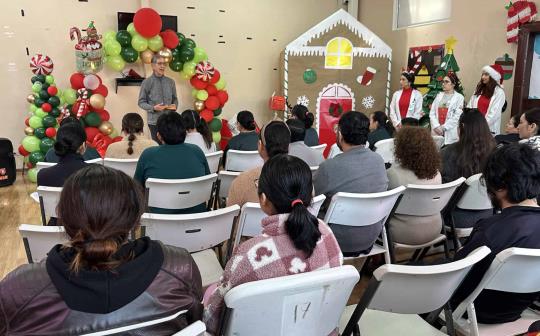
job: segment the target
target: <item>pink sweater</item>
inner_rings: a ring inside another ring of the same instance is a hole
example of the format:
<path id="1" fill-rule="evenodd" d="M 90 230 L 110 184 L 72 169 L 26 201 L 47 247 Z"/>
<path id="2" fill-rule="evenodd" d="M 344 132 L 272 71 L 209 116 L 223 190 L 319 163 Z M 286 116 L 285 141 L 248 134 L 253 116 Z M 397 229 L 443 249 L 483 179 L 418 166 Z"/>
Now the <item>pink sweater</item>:
<path id="1" fill-rule="evenodd" d="M 323 221 L 319 220 L 319 229 L 322 235 L 311 256 L 307 258 L 303 251 L 297 250 L 285 230 L 285 224 L 288 214 L 281 214 L 267 217 L 262 220 L 263 234 L 252 238 L 236 247 L 233 255 L 227 264 L 216 289 L 212 294 L 205 309 L 203 320 L 206 324 L 208 332 L 215 334 L 219 326 L 221 313 L 224 306 L 224 297 L 228 290 L 243 283 L 259 280 L 289 275 L 340 266 L 343 262 L 343 257 L 338 244 L 331 230 Z"/>

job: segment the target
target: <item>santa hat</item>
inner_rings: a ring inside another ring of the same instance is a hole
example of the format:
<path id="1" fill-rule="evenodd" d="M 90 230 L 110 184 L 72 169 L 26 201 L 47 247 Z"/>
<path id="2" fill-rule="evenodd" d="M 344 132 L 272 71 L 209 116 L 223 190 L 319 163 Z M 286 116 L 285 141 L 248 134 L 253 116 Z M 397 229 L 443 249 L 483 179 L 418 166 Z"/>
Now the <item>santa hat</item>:
<path id="1" fill-rule="evenodd" d="M 482 71 L 486 73 L 497 82 L 497 83 L 502 84 L 503 80 L 503 69 L 501 65 L 495 64 L 491 64 L 493 65 L 487 65 L 482 68 Z"/>

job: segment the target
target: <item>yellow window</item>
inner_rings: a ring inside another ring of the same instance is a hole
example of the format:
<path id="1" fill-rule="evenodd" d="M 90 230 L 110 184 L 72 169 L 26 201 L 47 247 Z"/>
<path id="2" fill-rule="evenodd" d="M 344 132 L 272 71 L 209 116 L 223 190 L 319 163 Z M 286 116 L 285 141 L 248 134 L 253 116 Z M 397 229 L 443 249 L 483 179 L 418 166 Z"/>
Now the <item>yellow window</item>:
<path id="1" fill-rule="evenodd" d="M 353 48 L 352 43 L 348 39 L 341 37 L 336 37 L 328 42 L 326 49 L 325 64 L 325 68 L 336 69 L 351 69 L 352 67 L 353 58 L 352 54 Z"/>

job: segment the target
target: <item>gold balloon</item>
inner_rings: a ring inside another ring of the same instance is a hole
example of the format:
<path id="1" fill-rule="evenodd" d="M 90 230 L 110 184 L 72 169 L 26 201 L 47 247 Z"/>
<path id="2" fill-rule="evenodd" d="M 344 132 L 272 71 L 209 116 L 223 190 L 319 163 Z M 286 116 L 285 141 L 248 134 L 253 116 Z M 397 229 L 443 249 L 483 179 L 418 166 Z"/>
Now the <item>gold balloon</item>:
<path id="1" fill-rule="evenodd" d="M 27 96 L 27 100 L 30 104 L 34 104 L 35 103 L 35 99 L 36 97 L 32 94 L 31 94 Z"/>
<path id="2" fill-rule="evenodd" d="M 111 122 L 107 121 L 103 121 L 100 125 L 99 127 L 99 131 L 105 135 L 108 135 L 112 133 L 114 129 L 114 128 Z"/>
<path id="3" fill-rule="evenodd" d="M 105 105 L 105 97 L 100 94 L 92 94 L 90 97 L 90 105 L 95 109 L 103 109 Z"/>
<path id="4" fill-rule="evenodd" d="M 26 127 L 24 131 L 27 136 L 31 136 L 34 135 L 34 129 L 31 127 Z"/>
<path id="5" fill-rule="evenodd" d="M 165 62 L 169 63 L 172 59 L 172 51 L 168 48 L 164 47 L 158 52 L 159 56 L 160 56 L 164 58 Z"/>
<path id="6" fill-rule="evenodd" d="M 196 100 L 194 103 L 194 106 L 195 110 L 200 112 L 201 111 L 205 108 L 205 102 L 200 100 Z"/>
<path id="7" fill-rule="evenodd" d="M 153 56 L 154 54 L 151 49 L 147 49 L 143 51 L 142 51 L 140 55 L 142 61 L 146 64 L 150 64 Z"/>

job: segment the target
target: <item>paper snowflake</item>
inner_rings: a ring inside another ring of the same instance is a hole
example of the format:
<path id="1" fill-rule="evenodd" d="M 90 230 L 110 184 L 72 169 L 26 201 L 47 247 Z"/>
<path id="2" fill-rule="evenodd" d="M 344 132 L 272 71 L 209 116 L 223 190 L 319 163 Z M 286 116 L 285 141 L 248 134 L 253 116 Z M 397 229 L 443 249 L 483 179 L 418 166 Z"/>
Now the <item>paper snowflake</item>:
<path id="1" fill-rule="evenodd" d="M 375 103 L 375 99 L 371 96 L 367 96 L 362 99 L 362 105 L 367 109 L 372 109 Z"/>
<path id="2" fill-rule="evenodd" d="M 306 95 L 302 95 L 302 96 L 297 97 L 297 102 L 295 102 L 299 105 L 302 105 L 306 107 L 308 107 L 309 103 L 309 100 Z"/>

